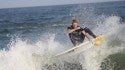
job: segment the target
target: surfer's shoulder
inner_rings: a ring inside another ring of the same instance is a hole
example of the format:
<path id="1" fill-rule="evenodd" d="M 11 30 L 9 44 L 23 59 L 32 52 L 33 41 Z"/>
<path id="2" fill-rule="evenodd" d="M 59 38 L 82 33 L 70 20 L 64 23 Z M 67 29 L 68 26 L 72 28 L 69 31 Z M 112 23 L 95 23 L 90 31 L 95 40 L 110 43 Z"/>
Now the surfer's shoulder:
<path id="1" fill-rule="evenodd" d="M 73 26 L 68 26 L 67 29 L 73 29 Z"/>

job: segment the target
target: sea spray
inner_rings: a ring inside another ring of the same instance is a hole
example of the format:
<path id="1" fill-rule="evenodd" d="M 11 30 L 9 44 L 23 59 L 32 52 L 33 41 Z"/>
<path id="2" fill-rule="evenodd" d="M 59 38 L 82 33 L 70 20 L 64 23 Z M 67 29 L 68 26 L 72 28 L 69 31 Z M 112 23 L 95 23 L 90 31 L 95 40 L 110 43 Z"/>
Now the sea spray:
<path id="1" fill-rule="evenodd" d="M 32 56 L 30 50 L 30 48 L 28 48 L 33 46 L 26 44 L 26 42 L 24 42 L 18 39 L 16 42 L 16 44 L 14 41 L 12 45 L 11 43 L 11 48 L 7 51 L 2 51 L 2 49 L 0 53 L 1 53 L 0 59 L 1 63 L 0 62 L 1 65 L 0 70 L 10 70 L 8 69 L 15 70 L 35 70 L 34 65 L 32 60 Z"/>

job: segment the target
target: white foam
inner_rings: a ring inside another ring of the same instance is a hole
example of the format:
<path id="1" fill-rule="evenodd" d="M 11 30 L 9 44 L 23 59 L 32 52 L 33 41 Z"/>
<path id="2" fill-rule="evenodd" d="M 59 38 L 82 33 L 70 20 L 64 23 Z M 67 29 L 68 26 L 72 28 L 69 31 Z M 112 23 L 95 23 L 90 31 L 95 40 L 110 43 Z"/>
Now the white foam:
<path id="1" fill-rule="evenodd" d="M 46 63 L 48 60 L 49 62 L 49 57 L 47 57 L 52 55 L 49 55 L 50 53 L 53 54 L 55 49 L 56 49 L 57 46 L 60 47 L 59 44 L 60 43 L 55 42 L 54 39 L 55 38 L 53 34 L 52 37 L 45 42 L 40 41 L 35 44 L 28 43 L 27 41 L 22 41 L 22 40 L 18 38 L 15 40 L 13 39 L 9 46 L 10 46 L 10 49 L 8 51 L 2 50 L 0 52 L 0 70 L 41 70 L 42 66 L 46 64 L 43 63 Z M 33 55 L 36 54 L 35 56 Z M 49 54 L 48 52 L 49 50 Z"/>
<path id="2" fill-rule="evenodd" d="M 108 40 L 108 37 L 115 34 L 116 33 L 118 33 L 120 25 L 119 22 L 120 24 L 120 17 L 116 16 L 108 16 L 110 17 L 106 17 L 105 16 L 104 21 L 103 23 L 99 23 L 98 29 L 97 27 L 95 30 L 95 32 L 98 33 L 98 32 L 103 34 L 106 35 L 107 38 L 105 43 L 100 47 L 96 47 L 95 49 L 90 49 L 90 50 L 83 53 L 84 54 L 80 56 L 84 56 L 84 61 L 83 62 L 85 63 L 83 63 L 80 61 L 83 66 L 83 68 L 84 66 L 86 70 L 101 70 L 101 64 L 104 60 L 105 59 L 110 55 L 115 54 L 124 50 L 125 48 L 120 46 L 114 47 L 108 46 L 107 43 L 108 42 L 110 38 Z M 108 69 L 110 70 L 111 69 L 112 70 L 112 68 Z"/>
<path id="3" fill-rule="evenodd" d="M 1 66 L 0 65 L 0 70 L 11 70 L 9 69 L 14 70 L 34 70 L 34 64 L 33 64 L 31 52 L 29 47 L 33 47 L 30 45 L 28 45 L 24 42 L 19 40 L 14 44 L 16 45 L 11 46 L 10 50 L 8 51 L 1 51 L 0 54 L 1 52 L 0 61 L 1 62 L 0 64 Z"/>

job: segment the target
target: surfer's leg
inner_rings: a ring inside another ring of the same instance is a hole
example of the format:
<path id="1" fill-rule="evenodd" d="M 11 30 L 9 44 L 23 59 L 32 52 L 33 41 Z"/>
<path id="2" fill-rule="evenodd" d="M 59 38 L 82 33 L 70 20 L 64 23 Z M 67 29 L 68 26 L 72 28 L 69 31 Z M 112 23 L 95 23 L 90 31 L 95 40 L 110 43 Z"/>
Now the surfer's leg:
<path id="1" fill-rule="evenodd" d="M 75 46 L 77 46 L 81 44 L 82 43 L 84 42 L 79 40 L 77 41 L 75 41 Z"/>
<path id="2" fill-rule="evenodd" d="M 73 43 L 74 46 L 77 46 L 82 43 L 85 37 L 82 37 L 79 39 L 70 38 L 72 43 Z"/>
<path id="3" fill-rule="evenodd" d="M 74 46 L 77 46 L 82 43 L 80 42 L 76 40 L 77 41 L 72 41 L 72 42 Z"/>
<path id="4" fill-rule="evenodd" d="M 96 35 L 88 28 L 86 27 L 84 28 L 85 32 L 86 32 L 94 38 L 96 38 Z"/>
<path id="5" fill-rule="evenodd" d="M 76 43 L 74 39 L 71 39 L 72 44 L 75 46 L 76 46 Z"/>

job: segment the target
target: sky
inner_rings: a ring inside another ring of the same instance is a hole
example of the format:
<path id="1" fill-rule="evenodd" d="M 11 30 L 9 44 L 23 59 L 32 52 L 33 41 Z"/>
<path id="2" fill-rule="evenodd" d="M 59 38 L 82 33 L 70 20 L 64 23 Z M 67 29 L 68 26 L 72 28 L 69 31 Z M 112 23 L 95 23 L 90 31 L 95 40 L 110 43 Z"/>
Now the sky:
<path id="1" fill-rule="evenodd" d="M 85 3 L 90 3 L 101 2 L 114 1 L 121 1 L 119 0 L 0 0 L 0 8 L 7 8 L 20 7 L 25 7 L 38 6 L 42 6 L 55 5 L 59 5 L 68 4 L 72 4 Z"/>

